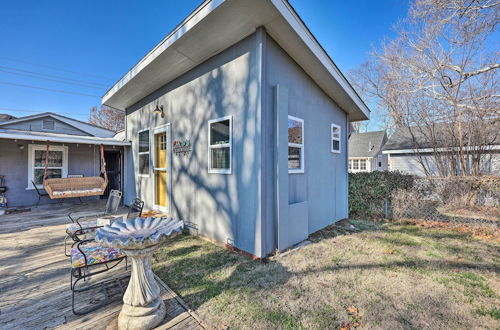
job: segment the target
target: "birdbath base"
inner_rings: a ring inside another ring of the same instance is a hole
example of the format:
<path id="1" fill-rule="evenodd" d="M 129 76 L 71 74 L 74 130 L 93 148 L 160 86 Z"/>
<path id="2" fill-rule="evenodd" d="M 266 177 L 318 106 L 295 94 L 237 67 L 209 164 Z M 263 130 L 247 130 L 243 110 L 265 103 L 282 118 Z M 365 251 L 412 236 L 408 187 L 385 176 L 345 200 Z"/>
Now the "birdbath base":
<path id="1" fill-rule="evenodd" d="M 153 253 L 168 239 L 173 237 L 182 231 L 183 225 L 182 220 L 170 218 L 166 219 L 149 217 L 145 219 L 139 217 L 134 220 L 117 221 L 96 231 L 96 241 L 107 247 L 119 248 L 131 261 L 132 267 L 130 280 L 126 291 L 123 297 L 123 306 L 117 321 L 119 330 L 147 330 L 152 329 L 162 322 L 166 314 L 166 308 L 160 296 L 160 288 L 151 269 L 151 261 Z"/>
<path id="2" fill-rule="evenodd" d="M 151 268 L 151 259 L 152 255 L 159 245 L 140 250 L 122 250 L 130 258 L 132 265 L 131 278 L 127 289 L 123 298 L 124 303 L 118 318 L 118 329 L 123 330 L 127 329 L 142 330 L 152 329 L 164 320 L 166 313 L 166 308 L 164 303 L 160 296 L 160 288 L 157 283 Z"/>

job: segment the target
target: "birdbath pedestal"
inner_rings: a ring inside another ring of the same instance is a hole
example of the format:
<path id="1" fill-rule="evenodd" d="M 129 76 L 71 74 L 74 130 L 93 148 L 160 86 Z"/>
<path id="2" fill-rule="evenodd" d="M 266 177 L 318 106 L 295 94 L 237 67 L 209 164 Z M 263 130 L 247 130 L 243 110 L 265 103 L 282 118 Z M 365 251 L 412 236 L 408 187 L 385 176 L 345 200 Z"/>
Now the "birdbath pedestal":
<path id="1" fill-rule="evenodd" d="M 132 220 L 118 221 L 97 230 L 95 238 L 102 246 L 117 248 L 127 255 L 132 264 L 131 277 L 126 291 L 123 297 L 124 304 L 118 318 L 118 329 L 151 329 L 160 324 L 165 317 L 166 309 L 163 301 L 160 297 L 160 288 L 151 269 L 151 258 L 154 252 L 168 239 L 181 232 L 183 225 L 182 221 L 171 218 L 150 218 L 145 219 L 139 218 Z"/>

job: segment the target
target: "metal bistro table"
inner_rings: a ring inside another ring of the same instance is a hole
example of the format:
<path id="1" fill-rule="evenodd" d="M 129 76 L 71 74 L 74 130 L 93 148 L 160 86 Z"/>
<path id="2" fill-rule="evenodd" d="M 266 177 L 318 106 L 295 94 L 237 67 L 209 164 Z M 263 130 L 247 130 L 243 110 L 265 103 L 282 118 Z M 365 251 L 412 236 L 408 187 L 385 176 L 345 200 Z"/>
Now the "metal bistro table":
<path id="1" fill-rule="evenodd" d="M 183 228 L 183 222 L 177 219 L 169 218 L 149 218 L 137 218 L 133 220 L 118 221 L 97 230 L 95 238 L 102 246 L 118 248 L 131 260 L 132 268 L 130 281 L 123 298 L 124 304 L 118 318 L 118 329 L 151 329 L 161 323 L 165 316 L 166 310 L 164 303 L 160 297 L 160 289 L 151 270 L 151 256 L 165 241 L 181 232 Z"/>

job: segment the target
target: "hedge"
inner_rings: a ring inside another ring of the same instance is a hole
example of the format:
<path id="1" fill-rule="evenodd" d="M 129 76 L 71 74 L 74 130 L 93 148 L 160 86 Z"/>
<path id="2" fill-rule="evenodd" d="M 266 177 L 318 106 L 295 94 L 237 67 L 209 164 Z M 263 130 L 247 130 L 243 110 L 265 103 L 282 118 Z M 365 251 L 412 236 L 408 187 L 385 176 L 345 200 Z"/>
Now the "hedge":
<path id="1" fill-rule="evenodd" d="M 389 201 L 392 192 L 398 189 L 403 189 L 408 190 L 412 188 L 415 182 L 416 177 L 411 175 L 403 174 L 399 172 L 391 171 L 376 171 L 372 172 L 349 173 L 349 213 L 350 217 L 384 217 L 384 200 Z"/>

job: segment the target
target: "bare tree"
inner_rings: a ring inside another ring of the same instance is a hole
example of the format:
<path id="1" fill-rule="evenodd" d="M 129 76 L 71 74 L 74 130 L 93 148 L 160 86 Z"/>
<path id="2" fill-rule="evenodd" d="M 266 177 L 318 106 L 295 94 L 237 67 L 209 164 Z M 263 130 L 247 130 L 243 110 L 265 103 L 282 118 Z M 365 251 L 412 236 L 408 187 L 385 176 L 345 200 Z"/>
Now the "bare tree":
<path id="1" fill-rule="evenodd" d="M 417 150 L 423 149 L 422 140 L 427 148 L 432 148 L 436 167 L 440 175 L 470 174 L 479 175 L 481 159 L 491 144 L 497 140 L 500 129 L 500 94 L 498 71 L 500 67 L 498 47 L 495 43 L 494 36 L 499 21 L 500 1 L 486 0 L 415 0 L 410 7 L 408 17 L 397 25 L 397 38 L 385 42 L 378 51 L 374 51 L 370 60 L 351 75 L 353 83 L 364 96 L 381 111 L 385 111 L 392 125 L 407 127 L 414 141 L 414 147 L 425 172 L 429 173 L 424 160 Z"/>
<path id="2" fill-rule="evenodd" d="M 123 130 L 125 126 L 125 113 L 120 110 L 105 106 L 103 106 L 100 108 L 94 106 L 90 110 L 89 119 L 89 123 L 115 131 Z"/>

